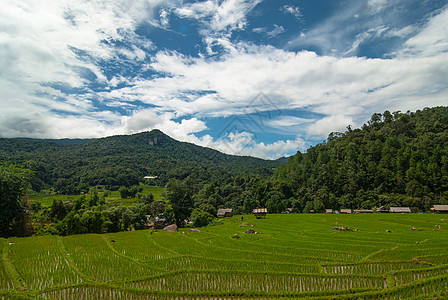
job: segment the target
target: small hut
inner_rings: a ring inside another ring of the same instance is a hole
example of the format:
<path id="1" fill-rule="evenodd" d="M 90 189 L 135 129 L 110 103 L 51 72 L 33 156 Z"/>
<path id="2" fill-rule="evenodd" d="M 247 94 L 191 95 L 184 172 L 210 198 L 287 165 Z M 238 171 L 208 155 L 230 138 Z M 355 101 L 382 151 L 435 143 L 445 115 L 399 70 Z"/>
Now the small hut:
<path id="1" fill-rule="evenodd" d="M 378 208 L 376 212 L 379 213 L 389 213 L 389 210 L 384 206 L 382 206 Z"/>
<path id="2" fill-rule="evenodd" d="M 442 213 L 447 214 L 448 212 L 448 205 L 435 205 L 430 209 L 435 213 Z"/>
<path id="3" fill-rule="evenodd" d="M 325 213 L 328 214 L 332 214 L 333 212 L 333 210 L 331 209 L 325 209 Z"/>
<path id="4" fill-rule="evenodd" d="M 232 217 L 233 215 L 233 209 L 229 208 L 220 208 L 219 210 L 218 208 L 217 217 L 219 218 Z"/>
<path id="5" fill-rule="evenodd" d="M 262 216 L 264 219 L 267 213 L 267 208 L 256 208 L 258 209 L 253 209 L 252 213 L 254 214 L 257 219 L 260 219 Z"/>
<path id="6" fill-rule="evenodd" d="M 350 209 L 341 209 L 340 212 L 340 214 L 351 214 L 352 212 L 352 210 Z"/>
<path id="7" fill-rule="evenodd" d="M 409 207 L 390 207 L 390 212 L 393 213 L 411 213 L 411 211 Z"/>
<path id="8" fill-rule="evenodd" d="M 156 217 L 154 221 L 154 228 L 157 229 L 161 229 L 165 227 L 166 225 L 166 220 L 165 218 L 157 217 Z"/>
<path id="9" fill-rule="evenodd" d="M 373 213 L 373 210 L 354 210 L 355 215 L 356 214 L 360 214 Z"/>
<path id="10" fill-rule="evenodd" d="M 286 208 L 285 210 L 280 213 L 287 214 L 293 213 L 293 208 Z"/>

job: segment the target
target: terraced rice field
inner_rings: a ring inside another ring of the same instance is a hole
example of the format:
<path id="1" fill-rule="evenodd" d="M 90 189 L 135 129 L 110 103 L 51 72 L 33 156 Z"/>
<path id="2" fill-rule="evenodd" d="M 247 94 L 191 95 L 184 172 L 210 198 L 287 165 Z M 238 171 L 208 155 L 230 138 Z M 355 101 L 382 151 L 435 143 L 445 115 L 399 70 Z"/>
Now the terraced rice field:
<path id="1" fill-rule="evenodd" d="M 100 235 L 81 235 L 65 237 L 48 236 L 44 237 L 0 239 L 2 262 L 0 269 L 0 299 L 166 299 L 414 299 L 448 299 L 448 215 L 419 214 L 399 215 L 388 214 L 354 215 L 292 214 L 288 215 L 269 215 L 264 219 L 257 220 L 252 216 L 245 216 L 243 225 L 239 217 L 225 220 L 223 225 L 208 227 L 195 232 L 184 229 L 177 233 L 147 230 Z M 351 231 L 337 231 L 331 229 L 338 226 L 351 227 Z M 254 229 L 257 234 L 245 234 L 247 229 Z M 232 238 L 236 232 L 240 238 Z"/>

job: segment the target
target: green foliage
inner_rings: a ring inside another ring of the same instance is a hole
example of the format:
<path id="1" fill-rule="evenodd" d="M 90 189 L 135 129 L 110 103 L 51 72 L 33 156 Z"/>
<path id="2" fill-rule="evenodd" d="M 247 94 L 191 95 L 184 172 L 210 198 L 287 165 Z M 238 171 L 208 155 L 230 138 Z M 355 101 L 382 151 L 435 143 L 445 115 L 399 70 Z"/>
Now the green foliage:
<path id="1" fill-rule="evenodd" d="M 192 212 L 191 217 L 191 221 L 195 227 L 203 227 L 208 225 L 213 221 L 214 217 L 213 215 L 208 212 L 200 210 L 201 209 L 196 209 Z"/>
<path id="2" fill-rule="evenodd" d="M 65 204 L 60 200 L 54 200 L 52 205 L 50 209 L 50 217 L 55 219 L 60 220 L 64 219 L 65 217 L 71 209 L 70 204 Z"/>
<path id="3" fill-rule="evenodd" d="M 25 208 L 26 204 L 24 198 L 25 193 L 30 184 L 29 183 L 31 174 L 30 170 L 19 168 L 17 167 L 0 164 L 0 237 L 7 237 L 15 235 L 26 235 L 26 213 Z"/>
<path id="4" fill-rule="evenodd" d="M 184 225 L 184 221 L 190 216 L 193 205 L 193 197 L 195 190 L 194 182 L 190 179 L 182 181 L 173 179 L 168 182 L 166 189 L 166 197 L 173 209 L 176 224 L 180 227 Z"/>
<path id="5" fill-rule="evenodd" d="M 119 191 L 121 198 L 125 199 L 128 198 L 135 198 L 137 193 L 142 191 L 144 189 L 137 186 L 133 186 L 129 188 L 123 186 L 119 188 Z"/>
<path id="6" fill-rule="evenodd" d="M 448 107 L 437 107 L 413 113 L 387 112 L 374 114 L 369 122 L 360 129 L 351 129 L 345 133 L 332 133 L 325 142 L 310 148 L 306 153 L 298 153 L 289 159 L 288 163 L 276 170 L 274 177 L 278 181 L 287 185 L 295 192 L 294 197 L 300 200 L 311 195 L 322 202 L 325 208 L 370 208 L 382 206 L 409 206 L 416 211 L 428 211 L 434 203 L 446 203 L 448 172 Z"/>
<path id="7" fill-rule="evenodd" d="M 270 161 L 254 158 L 227 155 L 214 150 L 175 140 L 156 130 L 149 132 L 123 136 L 115 136 L 93 140 L 77 141 L 77 143 L 61 143 L 57 141 L 38 141 L 18 139 L 0 139 L 0 160 L 8 161 L 19 164 L 28 164 L 36 174 L 32 177 L 32 187 L 37 191 L 47 188 L 54 188 L 58 193 L 72 195 L 87 193 L 90 186 L 102 185 L 111 190 L 116 190 L 121 186 L 128 187 L 139 184 L 146 175 L 158 176 L 152 181 L 159 186 L 165 186 L 171 178 L 179 179 L 194 178 L 195 182 L 206 182 L 213 178 L 217 179 L 234 175 L 251 174 L 272 175 L 272 169 L 282 164 L 278 161 Z"/>

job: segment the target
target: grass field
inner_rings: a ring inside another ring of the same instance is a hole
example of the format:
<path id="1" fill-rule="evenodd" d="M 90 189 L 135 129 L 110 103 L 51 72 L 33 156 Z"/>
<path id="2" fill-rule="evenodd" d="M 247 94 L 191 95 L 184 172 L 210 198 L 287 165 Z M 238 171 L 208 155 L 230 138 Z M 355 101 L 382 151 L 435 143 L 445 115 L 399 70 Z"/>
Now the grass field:
<path id="1" fill-rule="evenodd" d="M 53 203 L 54 200 L 68 201 L 72 201 L 81 196 L 65 195 L 60 195 L 53 193 L 48 192 L 46 193 L 33 193 L 28 196 L 29 200 L 41 203 L 42 207 L 50 207 Z M 112 204 L 116 204 L 129 206 L 135 203 L 136 198 L 121 199 L 119 191 L 111 191 L 108 197 L 105 198 L 108 203 Z M 155 186 L 150 186 L 142 184 L 140 185 L 143 189 L 143 194 L 147 195 L 151 193 L 153 194 L 155 200 L 164 200 L 163 194 L 165 190 L 164 188 Z M 103 195 L 100 191 L 99 196 Z"/>
<path id="2" fill-rule="evenodd" d="M 387 214 L 352 215 L 292 214 L 288 215 L 269 215 L 264 219 L 257 220 L 252 216 L 244 216 L 244 224 L 238 216 L 225 220 L 223 225 L 201 228 L 199 233 L 183 229 L 176 233 L 149 230 L 100 235 L 81 235 L 65 237 L 47 236 L 43 237 L 0 239 L 2 251 L 2 265 L 0 269 L 0 298 L 103 299 L 357 299 L 448 299 L 448 215 L 418 214 L 401 215 Z M 351 227 L 350 231 L 332 231 L 332 227 Z M 246 234 L 247 229 L 254 229 L 257 234 Z M 236 232 L 240 238 L 232 238 Z"/>

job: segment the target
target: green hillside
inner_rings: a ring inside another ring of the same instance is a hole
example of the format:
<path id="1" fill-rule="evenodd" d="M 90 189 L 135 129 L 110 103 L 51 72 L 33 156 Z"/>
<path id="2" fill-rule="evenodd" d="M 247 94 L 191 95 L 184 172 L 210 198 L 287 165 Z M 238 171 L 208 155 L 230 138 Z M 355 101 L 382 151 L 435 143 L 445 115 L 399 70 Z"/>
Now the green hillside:
<path id="1" fill-rule="evenodd" d="M 59 192 L 67 194 L 78 194 L 83 189 L 89 186 L 103 185 L 110 189 L 138 184 L 146 175 L 157 176 L 156 184 L 163 186 L 172 178 L 181 179 L 189 177 L 196 182 L 208 181 L 214 178 L 246 174 L 259 174 L 263 176 L 269 176 L 274 168 L 282 164 L 280 161 L 269 161 L 250 157 L 230 156 L 214 150 L 183 142 L 176 141 L 158 130 L 131 135 L 115 136 L 82 142 L 77 140 L 73 144 L 63 139 L 61 144 L 54 141 L 42 141 L 18 139 L 0 139 L 0 161 L 23 165 L 35 171 L 35 175 L 32 181 L 33 189 L 38 190 L 45 188 L 53 187 Z"/>
<path id="2" fill-rule="evenodd" d="M 294 193 L 294 197 L 300 200 L 302 208 L 306 205 L 311 208 L 316 205 L 335 209 L 344 208 L 369 208 L 383 206 L 409 206 L 417 210 L 428 210 L 432 204 L 448 203 L 448 107 L 437 107 L 420 111 L 403 113 L 397 112 L 391 113 L 387 111 L 382 114 L 374 114 L 369 122 L 360 129 L 350 129 L 344 133 L 332 133 L 325 142 L 312 147 L 305 153 L 298 153 L 289 160 L 287 164 L 277 170 L 274 178 L 288 186 Z"/>
<path id="3" fill-rule="evenodd" d="M 77 235 L 66 237 L 51 236 L 1 239 L 2 259 L 0 267 L 0 298 L 28 299 L 273 299 L 445 299 L 448 295 L 448 243 L 446 239 L 448 220 L 441 215 L 425 214 L 398 215 L 394 214 L 347 215 L 298 214 L 283 215 L 277 214 L 258 220 L 251 216 L 245 215 L 244 223 L 237 217 L 225 220 L 223 225 L 212 226 L 195 231 L 184 229 L 176 233 L 146 230 L 99 235 Z M 331 230 L 340 226 L 352 228 L 347 231 Z M 252 228 L 256 234 L 244 233 Z"/>

